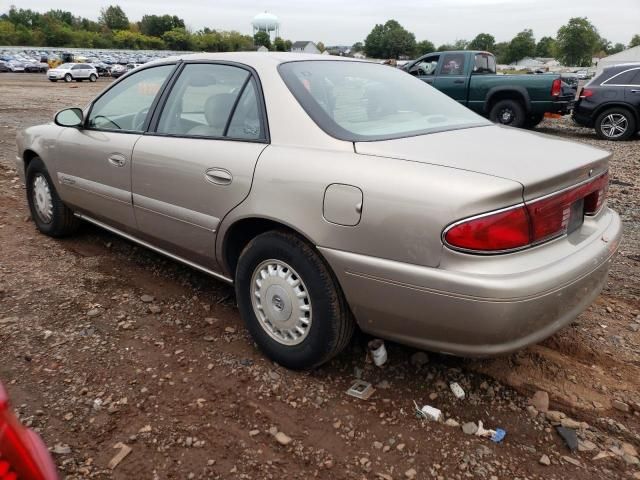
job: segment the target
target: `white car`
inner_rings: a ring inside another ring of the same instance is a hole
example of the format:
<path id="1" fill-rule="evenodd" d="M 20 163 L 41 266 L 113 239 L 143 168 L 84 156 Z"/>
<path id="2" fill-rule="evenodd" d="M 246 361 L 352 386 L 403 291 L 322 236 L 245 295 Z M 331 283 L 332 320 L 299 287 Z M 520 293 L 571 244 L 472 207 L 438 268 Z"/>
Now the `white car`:
<path id="1" fill-rule="evenodd" d="M 53 69 L 48 70 L 47 75 L 48 79 L 53 82 L 57 82 L 59 80 L 63 80 L 66 82 L 88 80 L 94 83 L 98 78 L 98 74 L 96 68 L 86 63 L 65 63 Z"/>

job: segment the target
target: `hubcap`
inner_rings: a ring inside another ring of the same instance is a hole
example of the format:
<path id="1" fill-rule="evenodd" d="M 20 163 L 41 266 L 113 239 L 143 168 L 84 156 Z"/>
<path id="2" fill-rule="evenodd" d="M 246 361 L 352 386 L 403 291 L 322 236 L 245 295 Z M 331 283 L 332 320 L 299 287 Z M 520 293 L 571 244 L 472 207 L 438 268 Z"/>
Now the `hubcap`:
<path id="1" fill-rule="evenodd" d="M 312 314 L 311 303 L 308 291 L 303 281 L 294 269 L 281 260 L 270 259 L 263 262 L 255 269 L 251 282 L 251 289 L 253 310 L 261 326 L 269 336 L 281 344 L 289 346 L 296 345 L 305 340 L 309 333 L 312 320 Z"/>
<path id="2" fill-rule="evenodd" d="M 601 129 L 604 135 L 609 138 L 617 138 L 623 135 L 627 131 L 628 125 L 628 120 L 623 114 L 613 113 L 606 116 L 601 123 Z"/>
<path id="3" fill-rule="evenodd" d="M 513 118 L 513 112 L 509 109 L 504 109 L 500 112 L 500 116 L 501 123 L 506 124 L 508 124 L 512 122 Z"/>
<path id="4" fill-rule="evenodd" d="M 37 174 L 33 181 L 33 201 L 36 213 L 41 221 L 45 223 L 51 223 L 53 216 L 53 201 L 49 185 L 45 177 L 41 174 Z"/>

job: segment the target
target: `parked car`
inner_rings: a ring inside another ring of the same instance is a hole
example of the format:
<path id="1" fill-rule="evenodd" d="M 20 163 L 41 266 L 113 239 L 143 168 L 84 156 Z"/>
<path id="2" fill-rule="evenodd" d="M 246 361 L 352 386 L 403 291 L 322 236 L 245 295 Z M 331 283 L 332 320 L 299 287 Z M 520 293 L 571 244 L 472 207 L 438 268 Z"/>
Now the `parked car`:
<path id="1" fill-rule="evenodd" d="M 118 78 L 128 72 L 127 66 L 119 64 L 114 64 L 111 69 L 110 71 L 110 75 L 114 78 Z"/>
<path id="2" fill-rule="evenodd" d="M 8 396 L 1 382 L 0 385 L 0 479 L 7 480 L 58 480 L 57 470 L 45 445 L 37 433 L 23 427 L 13 413 L 10 407 Z"/>
<path id="3" fill-rule="evenodd" d="M 20 62 L 11 60 L 7 64 L 11 72 L 16 73 L 21 73 L 25 72 L 25 65 Z"/>
<path id="4" fill-rule="evenodd" d="M 35 62 L 30 62 L 25 64 L 25 72 L 30 73 L 45 73 L 48 71 L 49 67 L 47 63 Z"/>
<path id="5" fill-rule="evenodd" d="M 621 221 L 606 205 L 609 153 L 589 146 L 499 127 L 406 73 L 370 62 L 286 53 L 194 54 L 146 64 L 113 83 L 85 108 L 62 109 L 55 117 L 55 123 L 31 127 L 18 133 L 16 166 L 25 183 L 31 213 L 39 232 L 56 237 L 72 234 L 83 219 L 234 285 L 240 313 L 257 344 L 275 361 L 290 368 L 309 368 L 329 360 L 346 346 L 357 323 L 366 333 L 418 347 L 467 356 L 495 355 L 538 342 L 570 322 L 596 298 L 605 283 L 610 262 L 620 243 Z"/>
<path id="6" fill-rule="evenodd" d="M 608 140 L 627 140 L 636 134 L 640 129 L 640 63 L 614 66 L 606 68 L 596 77 L 589 82 L 581 91 L 573 112 L 573 118 L 578 124 L 590 128 L 594 128 L 599 137 Z"/>
<path id="7" fill-rule="evenodd" d="M 0 72 L 10 72 L 11 70 L 7 64 L 6 62 L 0 60 Z"/>
<path id="8" fill-rule="evenodd" d="M 576 72 L 576 77 L 580 80 L 582 80 L 590 78 L 590 74 L 589 74 L 588 70 L 579 70 L 577 71 Z"/>
<path id="9" fill-rule="evenodd" d="M 474 51 L 448 51 L 427 54 L 405 65 L 402 69 L 431 85 L 467 107 L 497 123 L 517 127 L 532 128 L 542 121 L 545 113 L 569 114 L 575 97 L 562 91 L 562 83 L 559 75 L 496 75 L 496 58 L 488 52 Z"/>
<path id="10" fill-rule="evenodd" d="M 53 82 L 57 82 L 59 80 L 63 80 L 66 82 L 70 82 L 74 80 L 78 82 L 85 80 L 93 82 L 97 81 L 98 77 L 97 70 L 91 65 L 83 63 L 66 63 L 54 68 L 48 70 L 47 75 L 48 79 Z"/>

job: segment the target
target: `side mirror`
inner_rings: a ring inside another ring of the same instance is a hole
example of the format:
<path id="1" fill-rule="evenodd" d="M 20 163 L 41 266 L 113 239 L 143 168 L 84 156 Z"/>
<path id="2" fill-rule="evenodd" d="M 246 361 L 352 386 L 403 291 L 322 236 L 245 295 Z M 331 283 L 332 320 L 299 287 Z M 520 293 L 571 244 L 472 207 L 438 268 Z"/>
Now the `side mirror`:
<path id="1" fill-rule="evenodd" d="M 70 108 L 59 111 L 55 116 L 54 119 L 55 124 L 59 126 L 66 127 L 78 127 L 82 126 L 83 122 L 83 113 L 82 109 L 78 108 Z"/>

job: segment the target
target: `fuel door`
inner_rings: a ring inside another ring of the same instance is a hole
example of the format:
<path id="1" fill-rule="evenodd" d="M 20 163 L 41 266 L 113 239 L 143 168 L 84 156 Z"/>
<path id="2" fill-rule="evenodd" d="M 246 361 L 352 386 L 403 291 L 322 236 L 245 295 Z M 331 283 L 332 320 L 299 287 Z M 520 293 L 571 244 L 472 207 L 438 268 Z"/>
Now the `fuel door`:
<path id="1" fill-rule="evenodd" d="M 325 191 L 323 206 L 323 216 L 328 222 L 344 226 L 356 226 L 360 221 L 362 213 L 363 203 L 363 193 L 361 189 L 351 185 L 335 183 L 329 185 Z"/>

